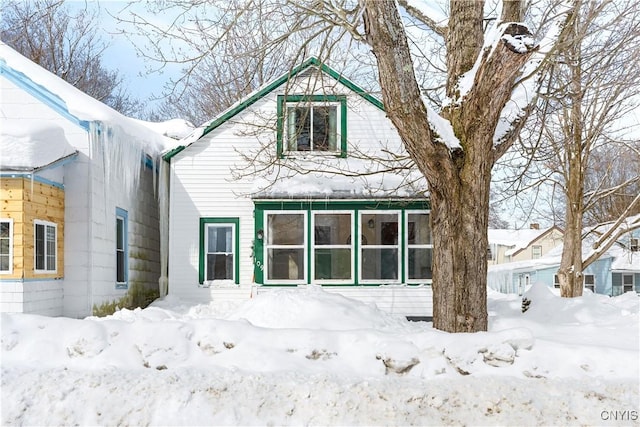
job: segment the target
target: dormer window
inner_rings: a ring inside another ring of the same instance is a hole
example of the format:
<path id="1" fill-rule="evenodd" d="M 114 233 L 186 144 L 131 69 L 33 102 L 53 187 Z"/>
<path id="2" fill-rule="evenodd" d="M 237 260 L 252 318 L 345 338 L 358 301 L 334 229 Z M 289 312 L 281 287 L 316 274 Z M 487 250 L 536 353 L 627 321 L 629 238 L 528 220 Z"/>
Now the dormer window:
<path id="1" fill-rule="evenodd" d="M 318 95 L 291 95 L 287 96 L 279 95 L 278 100 L 278 134 L 277 145 L 279 157 L 294 155 L 325 154 L 346 157 L 346 96 Z"/>

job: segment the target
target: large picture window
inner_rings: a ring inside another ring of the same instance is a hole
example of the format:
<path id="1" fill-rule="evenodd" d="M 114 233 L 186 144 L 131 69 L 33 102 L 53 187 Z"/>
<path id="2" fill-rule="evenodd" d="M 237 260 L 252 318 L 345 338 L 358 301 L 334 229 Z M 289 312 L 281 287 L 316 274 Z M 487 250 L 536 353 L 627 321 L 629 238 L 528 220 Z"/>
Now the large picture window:
<path id="1" fill-rule="evenodd" d="M 9 274 L 12 272 L 13 258 L 12 260 L 13 252 L 13 219 L 0 219 L 0 274 Z"/>
<path id="2" fill-rule="evenodd" d="M 406 214 L 407 250 L 407 279 L 409 283 L 429 281 L 432 279 L 432 262 L 433 248 L 430 224 L 430 217 L 428 212 L 410 212 Z"/>
<path id="3" fill-rule="evenodd" d="M 353 273 L 353 253 L 352 244 L 353 216 L 351 212 L 339 213 L 331 213 L 323 212 L 313 214 L 313 240 L 312 244 L 313 250 L 313 279 L 320 283 L 336 283 L 352 281 Z"/>
<path id="4" fill-rule="evenodd" d="M 116 288 L 125 289 L 128 287 L 128 260 L 127 256 L 128 248 L 128 212 L 125 210 L 120 208 L 116 208 L 116 234 L 115 238 L 116 244 Z"/>
<path id="5" fill-rule="evenodd" d="M 361 252 L 361 280 L 366 283 L 367 281 L 376 283 L 399 282 L 400 248 L 399 241 L 400 225 L 399 212 L 368 212 L 360 214 L 360 225 L 362 237 Z"/>
<path id="6" fill-rule="evenodd" d="M 267 281 L 277 281 L 283 283 L 305 283 L 306 279 L 306 217 L 304 213 L 280 212 L 266 214 L 267 231 L 266 235 Z"/>
<path id="7" fill-rule="evenodd" d="M 56 272 L 57 266 L 57 225 L 46 221 L 35 220 L 34 223 L 35 240 L 34 245 L 34 258 L 35 271 L 41 273 L 52 273 Z"/>

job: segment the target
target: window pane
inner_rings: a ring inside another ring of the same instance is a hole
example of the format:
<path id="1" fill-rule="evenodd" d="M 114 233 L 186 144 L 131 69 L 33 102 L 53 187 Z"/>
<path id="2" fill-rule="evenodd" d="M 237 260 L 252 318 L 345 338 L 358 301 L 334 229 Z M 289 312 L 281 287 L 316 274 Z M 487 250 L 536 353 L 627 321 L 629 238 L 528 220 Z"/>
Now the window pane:
<path id="1" fill-rule="evenodd" d="M 117 261 L 116 276 L 116 281 L 119 283 L 124 283 L 125 281 L 125 256 L 124 251 L 117 251 L 116 254 Z"/>
<path id="2" fill-rule="evenodd" d="M 274 245 L 302 245 L 304 242 L 304 216 L 301 214 L 270 214 L 268 217 L 268 230 L 267 243 Z"/>
<path id="3" fill-rule="evenodd" d="M 394 248 L 390 249 L 383 248 L 379 249 L 372 249 L 362 248 L 362 278 L 366 280 L 383 279 L 387 279 L 398 280 L 398 250 Z"/>
<path id="4" fill-rule="evenodd" d="M 595 275 L 588 274 L 584 276 L 584 284 L 587 285 L 592 285 L 595 283 L 594 276 Z"/>
<path id="5" fill-rule="evenodd" d="M 350 245 L 351 225 L 351 214 L 315 214 L 314 237 L 315 245 Z"/>
<path id="6" fill-rule="evenodd" d="M 0 238 L 9 238 L 10 236 L 10 223 L 8 222 L 0 222 Z"/>
<path id="7" fill-rule="evenodd" d="M 207 271 L 206 280 L 233 280 L 233 254 L 207 254 Z"/>
<path id="8" fill-rule="evenodd" d="M 290 107 L 287 109 L 288 127 L 288 145 L 289 150 L 309 151 L 311 148 L 310 134 L 311 124 L 310 108 L 306 107 Z"/>
<path id="9" fill-rule="evenodd" d="M 336 106 L 315 106 L 313 109 L 313 149 L 319 151 L 335 150 L 336 116 Z M 333 147 L 331 147 L 331 141 L 333 141 Z"/>
<path id="10" fill-rule="evenodd" d="M 232 227 L 228 226 L 208 226 L 208 253 L 217 252 L 223 252 L 227 253 L 232 252 Z"/>
<path id="11" fill-rule="evenodd" d="M 408 214 L 408 244 L 431 244 L 432 242 L 431 238 L 430 219 L 429 214 Z"/>
<path id="12" fill-rule="evenodd" d="M 631 275 L 624 275 L 622 276 L 623 280 L 623 284 L 626 285 L 632 285 L 633 283 L 633 276 Z"/>
<path id="13" fill-rule="evenodd" d="M 408 253 L 408 279 L 432 279 L 432 248 L 409 248 Z"/>
<path id="14" fill-rule="evenodd" d="M 0 254 L 4 255 L 8 255 L 10 250 L 10 243 L 9 239 L 5 238 L 1 238 L 0 241 Z"/>
<path id="15" fill-rule="evenodd" d="M 319 280 L 326 279 L 344 280 L 351 279 L 351 249 L 343 248 L 345 249 L 317 249 L 315 252 L 315 279 Z"/>
<path id="16" fill-rule="evenodd" d="M 124 249 L 124 220 L 121 218 L 116 218 L 116 248 L 119 249 Z"/>
<path id="17" fill-rule="evenodd" d="M 268 279 L 273 280 L 283 279 L 286 280 L 302 280 L 304 277 L 304 251 L 301 247 L 300 249 L 269 249 L 267 254 L 268 258 Z"/>
<path id="18" fill-rule="evenodd" d="M 35 266 L 36 270 L 44 270 L 45 266 L 45 229 L 44 225 L 40 224 L 35 224 Z"/>
<path id="19" fill-rule="evenodd" d="M 0 271 L 9 271 L 10 267 L 9 260 L 10 262 L 9 256 L 7 255 L 0 255 Z"/>

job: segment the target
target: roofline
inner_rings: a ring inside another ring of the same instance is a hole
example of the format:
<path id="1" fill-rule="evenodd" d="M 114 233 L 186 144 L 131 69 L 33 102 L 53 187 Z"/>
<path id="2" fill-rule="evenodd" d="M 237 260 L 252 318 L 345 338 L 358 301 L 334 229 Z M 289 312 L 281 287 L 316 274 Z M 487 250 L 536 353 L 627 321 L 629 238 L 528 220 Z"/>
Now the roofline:
<path id="1" fill-rule="evenodd" d="M 33 80 L 23 73 L 10 67 L 4 59 L 0 57 L 0 75 L 4 76 L 10 81 L 51 108 L 59 114 L 66 118 L 70 121 L 87 131 L 89 130 L 89 122 L 81 119 L 70 113 L 66 104 L 60 97 L 43 86 L 34 82 Z"/>
<path id="2" fill-rule="evenodd" d="M 70 162 L 75 160 L 79 153 L 76 149 L 74 152 L 59 158 L 47 164 L 41 166 L 35 167 L 23 167 L 9 168 L 0 170 L 0 174 L 5 175 L 28 175 L 63 166 Z"/>
<path id="3" fill-rule="evenodd" d="M 257 92 L 249 96 L 239 104 L 223 113 L 210 123 L 196 140 L 197 141 L 262 98 L 291 79 L 293 77 L 310 67 L 314 66 L 354 92 L 373 105 L 383 111 L 385 110 L 382 102 L 328 66 L 315 57 L 312 57 L 275 80 Z M 173 157 L 188 147 L 184 145 L 180 145 L 167 152 L 162 158 L 166 161 L 170 161 Z"/>
<path id="4" fill-rule="evenodd" d="M 528 244 L 524 247 L 518 250 L 509 256 L 515 256 L 526 249 L 537 241 L 542 238 L 548 234 L 553 230 L 557 230 L 561 233 L 564 234 L 564 232 L 561 228 L 556 225 L 553 225 L 532 240 L 528 242 Z"/>

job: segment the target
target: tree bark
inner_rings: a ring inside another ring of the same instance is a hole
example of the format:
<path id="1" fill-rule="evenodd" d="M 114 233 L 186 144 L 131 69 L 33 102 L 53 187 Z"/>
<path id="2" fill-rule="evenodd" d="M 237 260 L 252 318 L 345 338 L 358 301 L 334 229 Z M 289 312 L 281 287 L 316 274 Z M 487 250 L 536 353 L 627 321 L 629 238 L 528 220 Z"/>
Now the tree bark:
<path id="1" fill-rule="evenodd" d="M 434 327 L 448 332 L 473 332 L 487 330 L 487 236 L 491 171 L 494 160 L 493 135 L 502 109 L 509 98 L 515 78 L 531 52 L 516 52 L 501 40 L 491 54 L 485 51 L 471 91 L 457 104 L 442 113 L 449 120 L 463 149 L 451 149 L 431 131 L 425 106 L 420 96 L 409 49 L 395 1 L 363 0 L 366 37 L 377 58 L 385 110 L 398 130 L 408 152 L 429 183 L 434 251 L 433 262 L 433 311 Z M 457 79 L 473 66 L 482 46 L 482 2 L 452 1 L 447 43 L 448 84 L 446 92 L 454 95 Z M 524 27 L 513 26 L 508 31 L 522 31 Z"/>
<path id="2" fill-rule="evenodd" d="M 580 42 L 577 36 L 579 20 L 573 19 L 571 28 L 565 33 L 566 39 L 566 50 L 565 61 L 569 69 L 569 91 L 567 99 L 571 103 L 566 110 L 563 134 L 568 137 L 564 152 L 565 162 L 568 166 L 566 180 L 567 204 L 565 214 L 565 230 L 563 240 L 563 250 L 558 275 L 561 297 L 577 297 L 583 294 L 582 232 L 583 228 L 584 198 L 585 168 L 588 155 L 583 146 L 582 83 L 580 49 Z"/>

